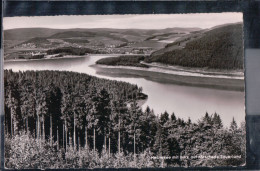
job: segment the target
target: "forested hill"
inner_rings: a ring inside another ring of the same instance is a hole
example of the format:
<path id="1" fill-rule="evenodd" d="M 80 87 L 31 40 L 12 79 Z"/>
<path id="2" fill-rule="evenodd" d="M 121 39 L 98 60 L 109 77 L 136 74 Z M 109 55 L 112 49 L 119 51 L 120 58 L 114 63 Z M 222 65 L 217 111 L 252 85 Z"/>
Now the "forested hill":
<path id="1" fill-rule="evenodd" d="M 147 97 L 142 91 L 141 87 L 127 83 L 98 78 L 84 74 L 62 71 L 36 71 L 14 72 L 8 69 L 4 72 L 5 98 L 5 167 L 14 169 L 85 168 L 128 168 L 132 167 L 139 168 L 163 167 L 230 166 L 239 166 L 245 163 L 245 125 L 238 126 L 235 120 L 232 120 L 229 128 L 223 127 L 222 121 L 218 113 L 210 114 L 206 113 L 202 118 L 195 122 L 190 120 L 185 121 L 176 117 L 174 113 L 170 114 L 166 111 L 159 116 L 154 113 L 152 109 L 148 107 L 143 111 L 137 104 L 137 100 Z M 239 156 L 236 158 L 206 158 L 209 156 Z M 202 159 L 198 156 L 206 156 Z M 156 158 L 157 156 L 166 158 Z"/>
<path id="2" fill-rule="evenodd" d="M 158 62 L 173 65 L 178 65 L 188 67 L 205 67 L 217 69 L 243 69 L 243 53 L 242 30 L 242 24 L 238 23 L 240 24 L 235 24 L 214 28 L 201 34 L 201 35 L 194 39 L 194 38 L 189 41 L 182 47 L 182 42 L 176 42 L 165 47 L 165 49 L 175 46 L 177 47 L 169 51 L 165 50 L 165 52 L 159 54 L 155 52 L 149 57 L 145 59 L 145 62 Z"/>

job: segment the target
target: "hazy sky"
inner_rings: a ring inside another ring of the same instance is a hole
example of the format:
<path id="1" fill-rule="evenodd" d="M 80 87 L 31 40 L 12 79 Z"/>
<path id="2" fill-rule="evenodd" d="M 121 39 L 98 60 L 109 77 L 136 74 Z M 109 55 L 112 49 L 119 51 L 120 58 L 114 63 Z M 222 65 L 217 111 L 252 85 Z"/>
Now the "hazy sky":
<path id="1" fill-rule="evenodd" d="M 99 15 L 69 16 L 57 16 L 23 17 L 5 17 L 3 20 L 3 25 L 4 29 L 37 27 L 54 28 L 68 29 L 66 28 L 122 28 L 120 29 L 128 28 L 151 29 L 159 29 L 175 27 L 192 27 L 209 28 L 214 26 L 223 24 L 227 23 L 231 23 L 242 22 L 243 18 L 242 13 L 213 13 L 209 14 L 165 14 L 133 15 Z"/>

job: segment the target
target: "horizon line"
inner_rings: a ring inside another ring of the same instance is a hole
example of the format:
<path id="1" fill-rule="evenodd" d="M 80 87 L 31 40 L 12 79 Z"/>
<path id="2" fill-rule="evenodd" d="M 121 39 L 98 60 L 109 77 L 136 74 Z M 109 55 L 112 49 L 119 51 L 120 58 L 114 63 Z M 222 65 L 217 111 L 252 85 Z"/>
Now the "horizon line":
<path id="1" fill-rule="evenodd" d="M 187 29 L 192 28 L 201 29 L 199 30 L 204 30 L 216 27 L 217 26 L 221 26 L 236 24 L 243 24 L 243 21 L 240 22 L 230 23 L 221 24 L 213 26 L 208 28 L 194 27 L 177 27 L 179 26 L 173 27 L 168 27 L 160 29 L 155 29 L 157 28 L 152 29 L 136 28 L 121 28 L 105 27 L 89 28 L 82 28 L 84 27 L 80 28 L 79 27 L 67 28 L 60 28 L 44 27 L 23 27 L 17 28 L 5 29 L 3 28 L 4 31 L 10 30 L 21 29 L 54 29 L 61 30 L 78 29 L 108 29 L 125 30 L 129 29 L 132 30 L 162 30 L 166 29 L 181 28 Z"/>

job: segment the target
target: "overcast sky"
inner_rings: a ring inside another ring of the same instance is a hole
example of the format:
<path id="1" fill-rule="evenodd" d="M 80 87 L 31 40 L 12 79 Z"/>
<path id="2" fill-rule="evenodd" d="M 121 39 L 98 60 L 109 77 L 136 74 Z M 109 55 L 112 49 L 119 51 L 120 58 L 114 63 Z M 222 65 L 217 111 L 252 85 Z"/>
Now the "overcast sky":
<path id="1" fill-rule="evenodd" d="M 69 28 L 118 28 L 122 29 L 127 28 L 152 29 L 159 29 L 175 27 L 190 27 L 209 28 L 214 26 L 223 24 L 227 23 L 231 23 L 242 22 L 242 13 L 213 13 L 209 14 L 164 14 L 136 15 L 96 15 L 74 16 L 57 16 L 23 17 L 5 17 L 3 20 L 3 25 L 4 29 L 23 28 L 37 27 L 54 28 L 66 29 Z"/>

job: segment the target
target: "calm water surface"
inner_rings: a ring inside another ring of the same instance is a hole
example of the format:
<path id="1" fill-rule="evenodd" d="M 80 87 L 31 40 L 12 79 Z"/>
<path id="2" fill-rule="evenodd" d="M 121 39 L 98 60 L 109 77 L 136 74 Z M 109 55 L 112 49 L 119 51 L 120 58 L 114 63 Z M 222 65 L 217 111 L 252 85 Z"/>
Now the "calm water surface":
<path id="1" fill-rule="evenodd" d="M 141 71 L 137 76 L 130 72 L 132 70 L 118 69 L 108 69 L 94 66 L 96 60 L 107 57 L 103 55 L 101 56 L 97 55 L 95 56 L 90 56 L 75 58 L 49 59 L 29 61 L 7 61 L 3 64 L 5 69 L 12 69 L 13 71 L 38 70 L 48 70 L 71 71 L 85 73 L 102 78 L 129 82 L 142 87 L 144 93 L 148 95 L 148 98 L 143 105 L 143 110 L 148 105 L 158 114 L 166 111 L 170 113 L 174 112 L 176 116 L 183 118 L 186 120 L 190 117 L 192 121 L 196 121 L 208 112 L 210 114 L 217 112 L 221 117 L 225 126 L 229 125 L 233 117 L 234 117 L 237 122 L 245 121 L 244 92 L 220 90 L 188 86 L 182 86 L 173 84 L 165 83 L 161 81 L 152 81 L 144 77 L 143 79 Z"/>

